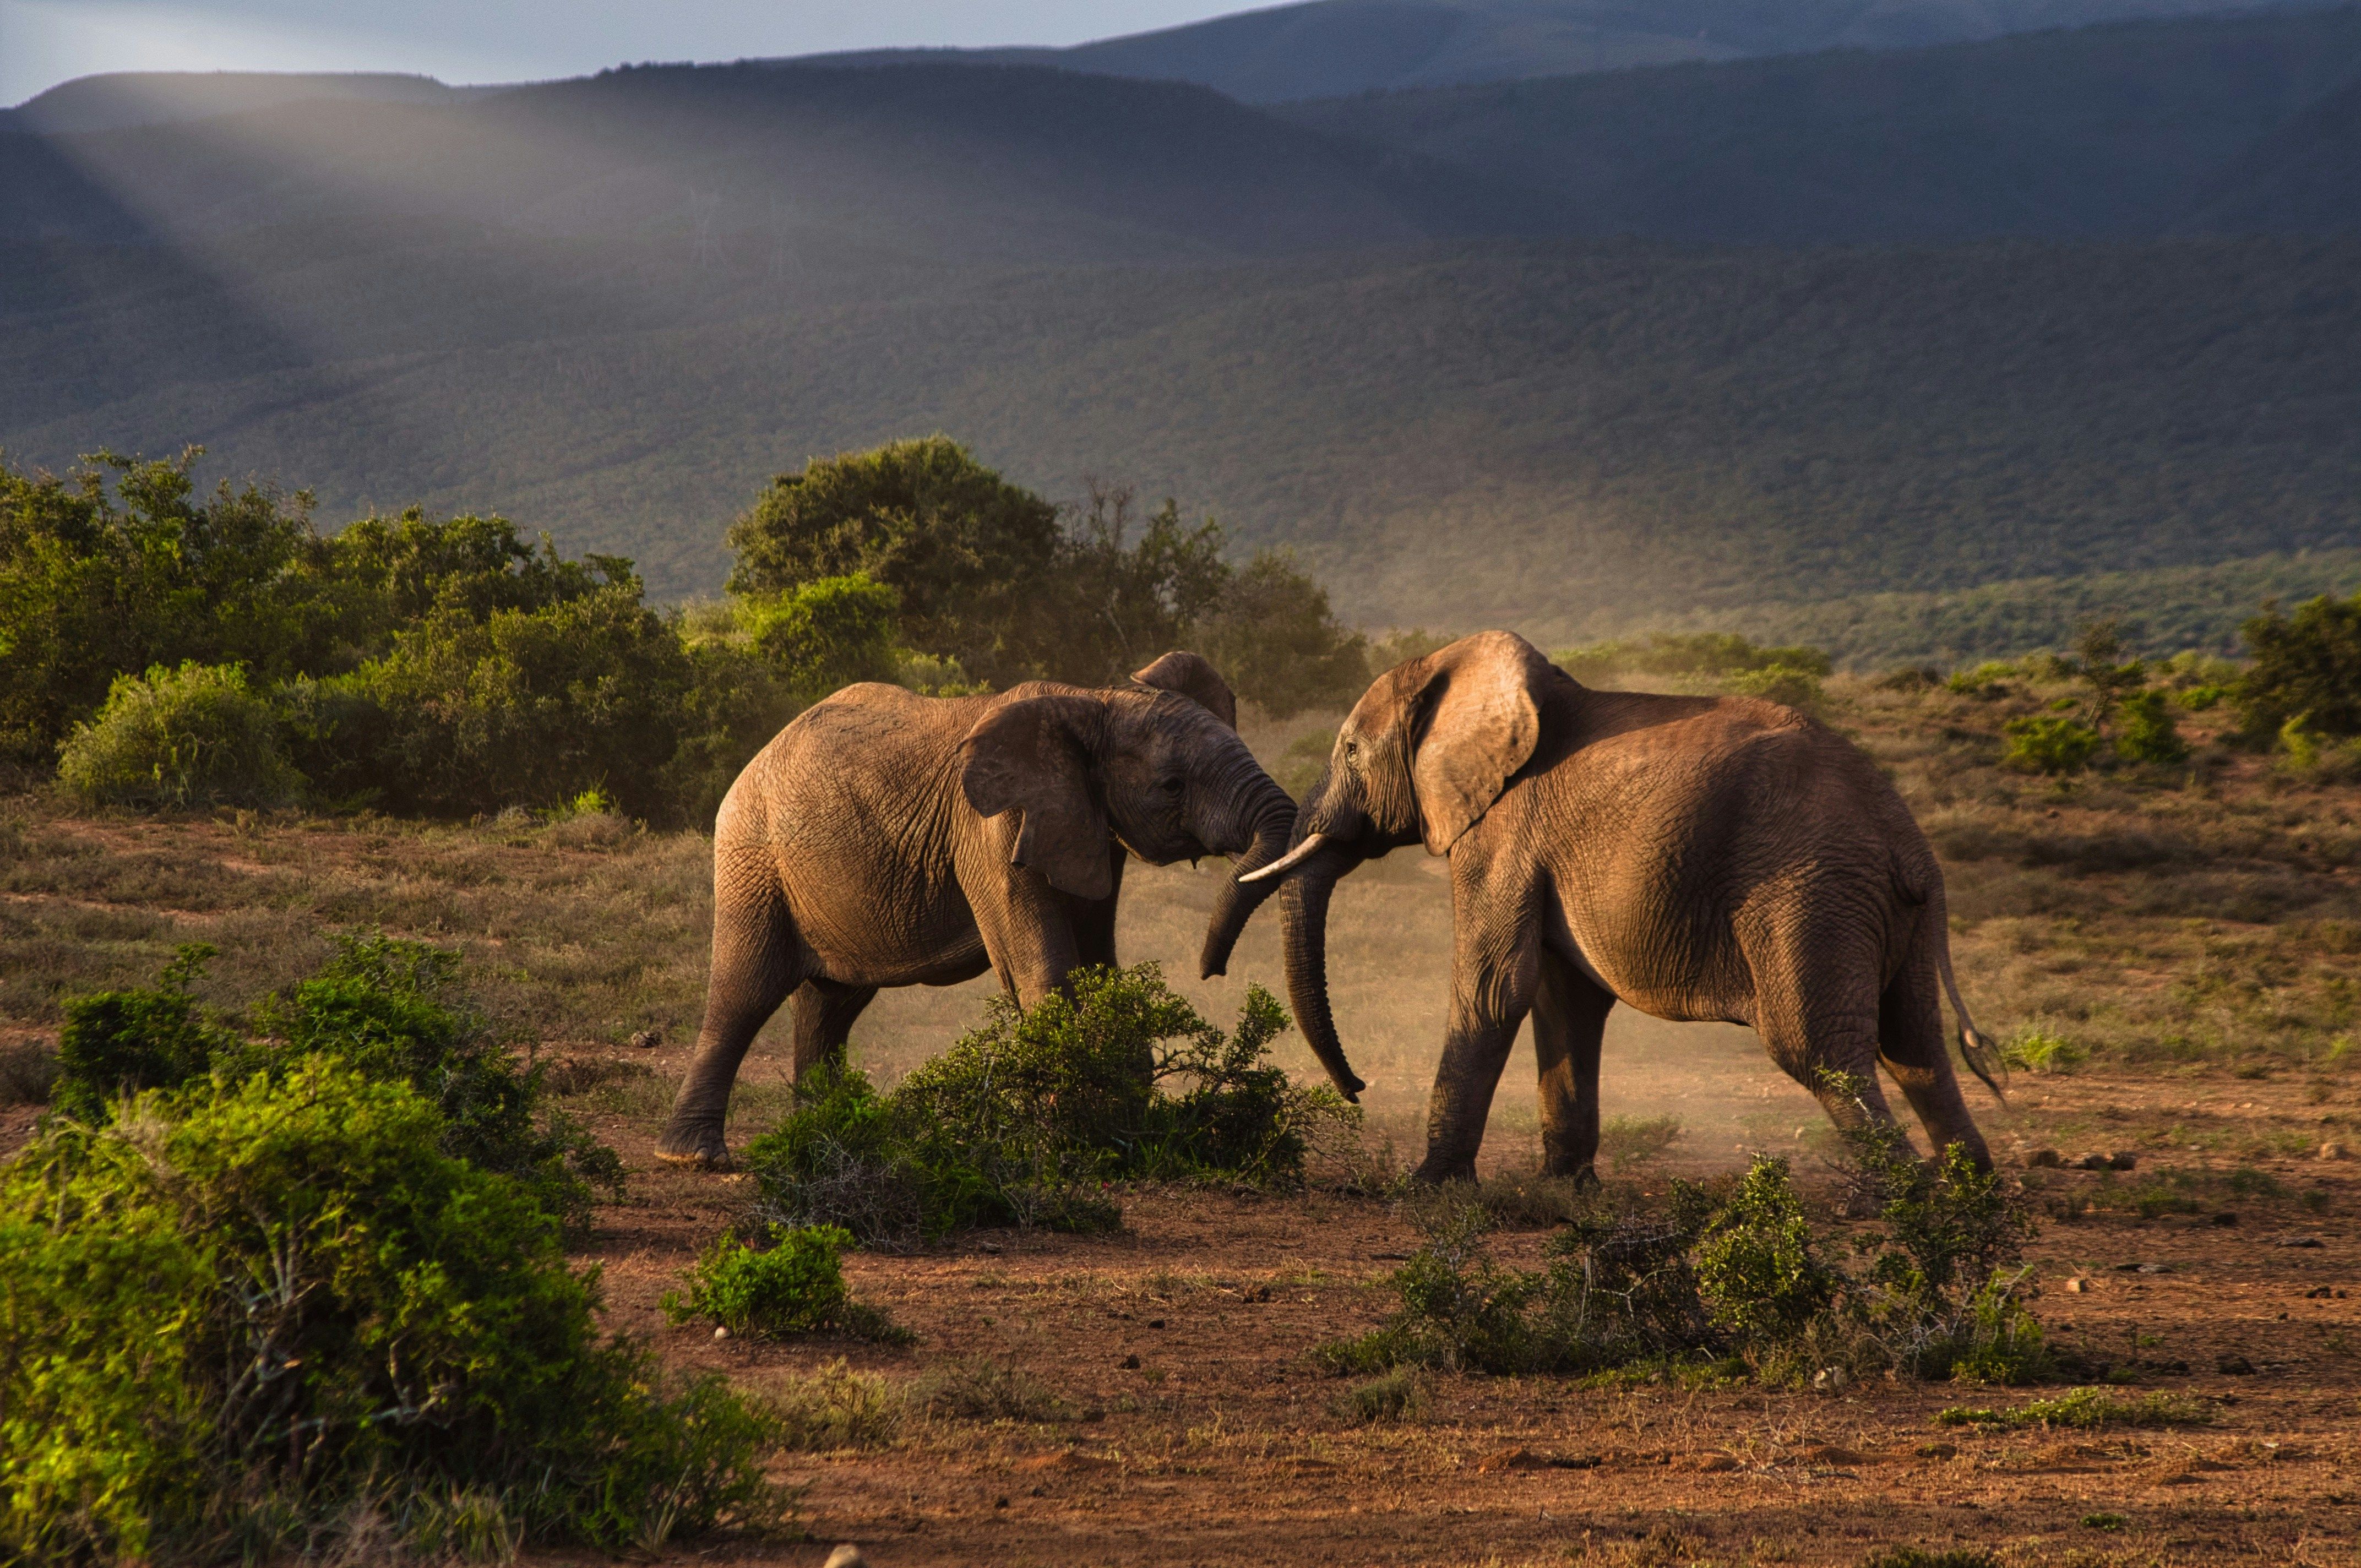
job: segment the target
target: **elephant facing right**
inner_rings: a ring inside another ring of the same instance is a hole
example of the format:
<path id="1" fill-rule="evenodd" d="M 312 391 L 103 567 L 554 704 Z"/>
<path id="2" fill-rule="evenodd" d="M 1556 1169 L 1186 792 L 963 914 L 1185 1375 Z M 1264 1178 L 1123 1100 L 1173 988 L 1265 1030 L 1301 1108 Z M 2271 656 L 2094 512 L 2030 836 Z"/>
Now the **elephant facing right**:
<path id="1" fill-rule="evenodd" d="M 1287 978 L 1298 1025 L 1348 1099 L 1363 1088 L 1339 1045 L 1327 996 L 1324 918 L 1334 883 L 1362 862 L 1415 842 L 1449 860 L 1455 933 L 1451 1000 L 1420 1179 L 1470 1179 L 1500 1071 L 1529 1013 L 1538 1063 L 1544 1165 L 1549 1173 L 1590 1178 L 1599 1134 L 1598 1072 L 1603 1025 L 1618 1001 L 1668 1021 L 1727 1021 L 1754 1027 L 1773 1060 L 1816 1095 L 1839 1126 L 1893 1118 L 1876 1075 L 1882 1061 L 1938 1147 L 1958 1142 L 1983 1167 L 1991 1162 L 1952 1070 L 1940 1006 L 1949 992 L 1967 1061 L 1996 1093 L 2005 1068 L 1969 1019 L 1950 973 L 1943 878 L 1931 849 L 1891 783 L 1845 739 L 1793 709 L 1763 701 L 1600 691 L 1583 686 L 1515 634 L 1493 630 L 1464 639 L 1380 675 L 1342 724 L 1327 768 L 1298 811 L 1290 854 L 1249 877 L 1282 876 Z M 1823 1078 L 1832 1068 L 1865 1085 L 1856 1097 Z"/>

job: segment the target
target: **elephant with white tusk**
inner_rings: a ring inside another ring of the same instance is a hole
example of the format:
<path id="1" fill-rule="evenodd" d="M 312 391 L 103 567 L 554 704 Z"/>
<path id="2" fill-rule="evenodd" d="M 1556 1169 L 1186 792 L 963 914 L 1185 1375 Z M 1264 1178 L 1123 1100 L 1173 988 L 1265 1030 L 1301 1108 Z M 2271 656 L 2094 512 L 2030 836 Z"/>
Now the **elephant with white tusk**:
<path id="1" fill-rule="evenodd" d="M 878 683 L 848 686 L 796 718 L 743 770 L 721 805 L 715 826 L 715 927 L 706 1014 L 691 1065 L 656 1151 L 670 1161 L 714 1164 L 726 1158 L 722 1125 L 736 1071 L 754 1036 L 787 997 L 795 996 L 794 1071 L 840 1055 L 854 1020 L 882 987 L 958 983 L 991 969 L 1023 1004 L 1032 1005 L 1082 965 L 1114 965 L 1116 901 L 1126 854 L 1157 865 L 1216 854 L 1246 871 L 1278 859 L 1290 839 L 1294 803 L 1260 768 L 1235 731 L 1235 698 L 1213 667 L 1194 653 L 1170 652 L 1114 689 L 1032 682 L 993 696 L 933 699 Z M 1216 904 L 1202 954 L 1202 973 L 1220 974 L 1247 918 L 1278 885 L 1229 878 Z"/>
<path id="2" fill-rule="evenodd" d="M 1892 1118 L 1876 1074 L 1882 1060 L 1938 1145 L 1961 1144 L 1986 1168 L 1990 1157 L 1961 1095 L 1942 1030 L 1941 997 L 1949 992 L 1967 1061 L 1998 1093 L 2005 1068 L 1969 1019 L 1950 973 L 1942 875 L 1928 844 L 1892 785 L 1854 745 L 1799 712 L 1773 703 L 1587 689 L 1514 634 L 1493 630 L 1461 640 L 1379 676 L 1342 725 L 1326 769 L 1299 810 L 1292 850 L 1250 877 L 1283 882 L 1287 974 L 1298 1025 L 1344 1093 L 1361 1090 L 1337 1039 L 1327 994 L 1324 918 L 1334 883 L 1364 861 L 1416 842 L 1450 860 L 1455 948 L 1448 1029 L 1430 1105 L 1427 1151 L 1417 1176 L 1430 1182 L 1472 1178 L 1492 1097 L 1519 1027 L 1530 1012 L 1539 1071 L 1544 1163 L 1548 1172 L 1589 1179 L 1599 1135 L 1598 1080 L 1603 1025 L 1617 1001 L 1669 1021 L 1720 1020 L 1752 1025 L 1777 1063 L 1816 1094 L 1839 1126 Z M 1853 1076 L 1857 1091 L 1822 1075 L 1829 1068 Z"/>

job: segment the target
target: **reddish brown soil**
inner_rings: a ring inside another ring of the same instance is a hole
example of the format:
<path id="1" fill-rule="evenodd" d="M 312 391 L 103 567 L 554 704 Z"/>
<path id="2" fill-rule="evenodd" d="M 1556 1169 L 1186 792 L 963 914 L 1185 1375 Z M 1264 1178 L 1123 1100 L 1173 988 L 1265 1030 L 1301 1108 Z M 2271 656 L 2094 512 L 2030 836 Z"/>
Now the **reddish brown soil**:
<path id="1" fill-rule="evenodd" d="M 1093 1238 L 999 1232 L 913 1256 L 856 1255 L 847 1266 L 857 1292 L 921 1336 L 906 1350 L 829 1341 L 764 1345 L 665 1325 L 657 1301 L 697 1249 L 739 1214 L 744 1180 L 652 1166 L 643 1126 L 602 1125 L 635 1167 L 631 1201 L 607 1212 L 598 1244 L 615 1325 L 652 1336 L 676 1364 L 721 1370 L 752 1390 L 838 1358 L 903 1382 L 959 1358 L 988 1357 L 1034 1376 L 1066 1402 L 1062 1419 L 1026 1423 L 919 1419 L 887 1450 L 792 1458 L 780 1473 L 801 1486 L 807 1542 L 708 1541 L 684 1550 L 681 1561 L 818 1563 L 834 1542 L 856 1541 L 874 1564 L 1741 1563 L 1857 1563 L 1879 1548 L 1984 1546 L 2011 1563 L 2351 1563 L 2361 1507 L 2361 1277 L 2355 1248 L 2361 1168 L 2350 1162 L 2189 1155 L 2173 1166 L 2204 1194 L 2232 1168 L 2265 1177 L 2281 1194 L 2151 1221 L 2108 1210 L 2048 1224 L 2031 1252 L 2044 1286 L 2037 1310 L 2056 1342 L 2108 1360 L 2147 1362 L 2139 1387 L 2200 1396 L 2218 1419 L 2169 1430 L 1985 1433 L 1936 1424 L 1946 1406 L 2013 1406 L 2048 1392 L 1884 1381 L 1828 1394 L 1758 1387 L 1600 1387 L 1552 1378 L 1436 1378 L 1425 1412 L 1399 1425 L 1356 1426 L 1331 1409 L 1347 1385 L 1313 1368 L 1312 1346 L 1375 1325 L 1390 1299 L 1378 1285 L 1415 1236 L 1386 1203 L 1316 1193 L 1275 1200 L 1163 1190 L 1129 1197 L 1123 1234 Z M 2150 1126 L 2220 1099 L 2245 1115 L 2318 1120 L 2297 1082 L 2038 1080 L 1988 1122 L 2020 1147 L 2092 1117 Z M 2043 1206 L 2070 1213 L 2131 1179 L 2044 1172 Z M 1535 1231 L 1501 1238 L 1504 1257 L 1530 1261 L 1545 1237 Z M 2216 1369 L 2234 1355 L 2255 1368 L 2236 1376 Z"/>

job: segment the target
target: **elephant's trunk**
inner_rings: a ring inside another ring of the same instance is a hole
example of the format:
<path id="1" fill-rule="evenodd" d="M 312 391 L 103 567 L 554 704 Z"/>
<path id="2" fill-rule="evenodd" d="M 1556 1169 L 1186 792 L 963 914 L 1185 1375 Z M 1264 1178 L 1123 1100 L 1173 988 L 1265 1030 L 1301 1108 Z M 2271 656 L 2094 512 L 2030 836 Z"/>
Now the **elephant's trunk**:
<path id="1" fill-rule="evenodd" d="M 1296 1025 L 1345 1100 L 1355 1102 L 1365 1084 L 1352 1070 L 1338 1040 L 1329 1003 L 1325 933 L 1330 897 L 1335 882 L 1359 863 L 1362 856 L 1347 844 L 1333 842 L 1324 844 L 1284 881 L 1282 901 L 1286 976 Z"/>
<path id="2" fill-rule="evenodd" d="M 1201 957 L 1201 976 L 1208 978 L 1224 973 L 1235 945 L 1251 916 L 1279 887 L 1277 881 L 1243 882 L 1241 878 L 1279 859 L 1288 850 L 1296 814 L 1294 804 L 1275 783 L 1264 777 L 1253 793 L 1253 838 L 1248 848 L 1233 861 L 1231 875 L 1221 889 L 1210 920 Z"/>

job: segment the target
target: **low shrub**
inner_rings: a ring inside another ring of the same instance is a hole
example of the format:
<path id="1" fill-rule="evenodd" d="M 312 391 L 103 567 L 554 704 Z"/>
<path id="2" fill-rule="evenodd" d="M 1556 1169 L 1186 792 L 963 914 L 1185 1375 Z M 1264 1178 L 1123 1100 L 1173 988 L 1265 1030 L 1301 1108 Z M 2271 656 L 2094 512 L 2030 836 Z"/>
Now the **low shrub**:
<path id="1" fill-rule="evenodd" d="M 373 1080 L 404 1082 L 438 1108 L 445 1152 L 525 1183 L 576 1237 L 586 1233 L 596 1190 L 620 1191 L 622 1169 L 617 1157 L 566 1115 L 546 1105 L 542 1072 L 522 1065 L 463 994 L 458 955 L 420 942 L 341 935 L 335 955 L 316 975 L 254 1008 L 266 1037 L 251 1040 L 196 1002 L 190 991 L 214 949 L 202 944 L 184 945 L 154 989 L 109 992 L 71 1000 L 60 1042 L 56 1113 L 87 1122 L 102 1122 L 126 1091 L 175 1089 L 214 1078 L 282 1074 L 311 1057 L 335 1057 Z"/>
<path id="2" fill-rule="evenodd" d="M 784 1500 L 760 1470 L 772 1423 L 714 1380 L 675 1383 L 640 1348 L 598 1333 L 595 1276 L 568 1269 L 557 1223 L 525 1185 L 445 1153 L 443 1115 L 405 1082 L 379 1080 L 324 1054 L 269 1072 L 135 1094 L 103 1125 L 59 1119 L 0 1174 L 0 1555 L 15 1560 L 261 1558 L 326 1553 L 368 1519 L 418 1553 L 449 1549 L 456 1537 L 647 1549 L 673 1532 L 776 1519 Z"/>
<path id="3" fill-rule="evenodd" d="M 0 1105 L 19 1104 L 46 1104 L 50 1102 L 60 1075 L 57 1053 L 34 1041 L 24 1041 L 0 1046 Z"/>
<path id="4" fill-rule="evenodd" d="M 1952 1548 L 1935 1551 L 1905 1546 L 1873 1552 L 1862 1560 L 1861 1568 L 2002 1568 L 2002 1560 L 1990 1551 L 1980 1548 Z"/>
<path id="5" fill-rule="evenodd" d="M 266 807 L 290 804 L 302 793 L 304 781 L 291 761 L 270 704 L 248 689 L 245 672 L 237 666 L 208 665 L 191 661 L 173 668 L 153 666 L 143 675 L 122 674 L 112 681 L 105 702 L 88 722 L 76 725 L 60 748 L 58 777 L 68 791 L 89 805 L 178 809 L 226 806 Z"/>
<path id="6" fill-rule="evenodd" d="M 246 1043 L 205 1011 L 189 991 L 216 950 L 205 943 L 181 945 L 154 989 L 105 992 L 70 999 L 64 1005 L 65 1024 L 60 1038 L 57 1078 L 49 1102 L 58 1114 L 93 1123 L 105 1120 L 118 1096 L 150 1089 L 173 1089 L 208 1075 L 216 1060 L 242 1055 Z"/>
<path id="7" fill-rule="evenodd" d="M 1412 1368 L 1399 1366 L 1377 1377 L 1354 1386 L 1331 1404 L 1331 1409 L 1339 1419 L 1365 1426 L 1402 1420 L 1416 1415 L 1425 1408 L 1428 1398 L 1425 1382 Z"/>
<path id="8" fill-rule="evenodd" d="M 1038 1377 L 1011 1363 L 1004 1364 L 983 1356 L 955 1361 L 936 1369 L 920 1386 L 915 1399 L 929 1414 L 978 1421 L 1007 1420 L 1031 1422 L 1057 1420 L 1066 1413 L 1067 1403 Z"/>
<path id="9" fill-rule="evenodd" d="M 2118 730 L 2115 740 L 2116 754 L 2128 762 L 2169 765 L 2187 761 L 2190 749 L 2178 732 L 2177 723 L 2168 705 L 2170 694 L 2161 688 L 2154 688 L 2125 697 L 2117 712 Z"/>
<path id="10" fill-rule="evenodd" d="M 2042 1073 L 2068 1073 L 2088 1061 L 2089 1050 L 2060 1036 L 2037 1026 L 2020 1033 L 2003 1047 L 2003 1057 L 2010 1068 Z"/>
<path id="11" fill-rule="evenodd" d="M 731 1235 L 719 1238 L 686 1274 L 688 1293 L 667 1292 L 661 1305 L 675 1324 L 705 1318 L 735 1334 L 776 1339 L 832 1329 L 857 1337 L 906 1341 L 912 1337 L 894 1326 L 881 1311 L 852 1300 L 841 1275 L 840 1254 L 854 1239 L 843 1229 L 827 1224 L 799 1227 L 771 1226 L 766 1248 L 753 1249 Z"/>
<path id="12" fill-rule="evenodd" d="M 1944 1409 L 1935 1418 L 1939 1424 L 1949 1426 L 1982 1426 L 2013 1431 L 2037 1427 L 2094 1430 L 2116 1427 L 2147 1428 L 2210 1424 L 2217 1419 L 2214 1408 L 2197 1398 L 2158 1391 L 2131 1397 L 2103 1387 L 2076 1387 L 2052 1398 L 2036 1399 L 2008 1409 L 1960 1407 Z"/>
<path id="13" fill-rule="evenodd" d="M 2012 718 L 2003 727 L 2006 743 L 2001 765 L 2024 771 L 2059 775 L 2078 772 L 2087 766 L 2097 751 L 2102 738 L 2094 728 L 2069 715 L 2051 713 Z"/>
<path id="14" fill-rule="evenodd" d="M 856 1071 L 820 1069 L 797 1085 L 794 1111 L 745 1151 L 757 1187 L 756 1217 L 766 1224 L 839 1224 L 865 1245 L 901 1246 L 971 1225 L 1008 1223 L 1067 1230 L 1108 1229 L 1121 1221 L 1108 1184 L 1125 1179 L 1215 1180 L 1268 1188 L 1299 1183 L 1314 1133 L 1350 1115 L 1329 1090 L 1298 1088 L 1267 1058 L 1286 1015 L 1266 991 L 1251 986 L 1236 1029 L 1224 1036 L 1166 986 L 1155 964 L 1127 970 L 1087 969 L 1029 1011 L 994 997 L 983 1023 L 884 1096 Z"/>
<path id="15" fill-rule="evenodd" d="M 1794 1381 L 1833 1367 L 1851 1376 L 1888 1367 L 1916 1376 L 2016 1384 L 2047 1376 L 2053 1364 L 2026 1303 L 2026 1270 L 2012 1267 L 2032 1223 L 1995 1175 L 1979 1171 L 1955 1146 L 1931 1169 L 1916 1161 L 1898 1129 L 1875 1125 L 1850 1140 L 1850 1203 L 1879 1209 L 1883 1222 L 1857 1242 L 1852 1267 L 1824 1256 L 1785 1161 L 1762 1156 L 1742 1177 L 1710 1186 L 1674 1180 L 1668 1201 L 1653 1211 L 1625 1207 L 1602 1195 L 1567 1219 L 1540 1270 L 1508 1269 L 1493 1260 L 1485 1243 L 1500 1204 L 1486 1187 L 1461 1186 L 1406 1201 L 1403 1211 L 1423 1241 L 1389 1281 L 1399 1303 L 1378 1331 L 1319 1348 L 1314 1359 L 1333 1373 L 1368 1375 L 1401 1365 L 1496 1373 L 1601 1372 L 1637 1365 L 1730 1358 L 1770 1381 Z"/>
<path id="16" fill-rule="evenodd" d="M 1758 669 L 1740 672 L 1727 677 L 1724 684 L 1731 694 L 1752 696 L 1800 708 L 1810 708 L 1823 700 L 1825 695 L 1817 674 L 1784 663 L 1776 663 Z"/>
<path id="17" fill-rule="evenodd" d="M 1685 1128 L 1679 1117 L 1669 1114 L 1651 1117 L 1609 1116 L 1602 1121 L 1598 1152 L 1607 1157 L 1618 1170 L 1662 1157 L 1682 1136 Z"/>
<path id="18" fill-rule="evenodd" d="M 900 1432 L 907 1404 L 898 1390 L 882 1376 L 854 1372 L 840 1357 L 807 1375 L 791 1376 L 766 1394 L 763 1403 L 776 1423 L 780 1445 L 792 1451 L 822 1453 L 849 1449 L 872 1449 L 888 1446 Z"/>

